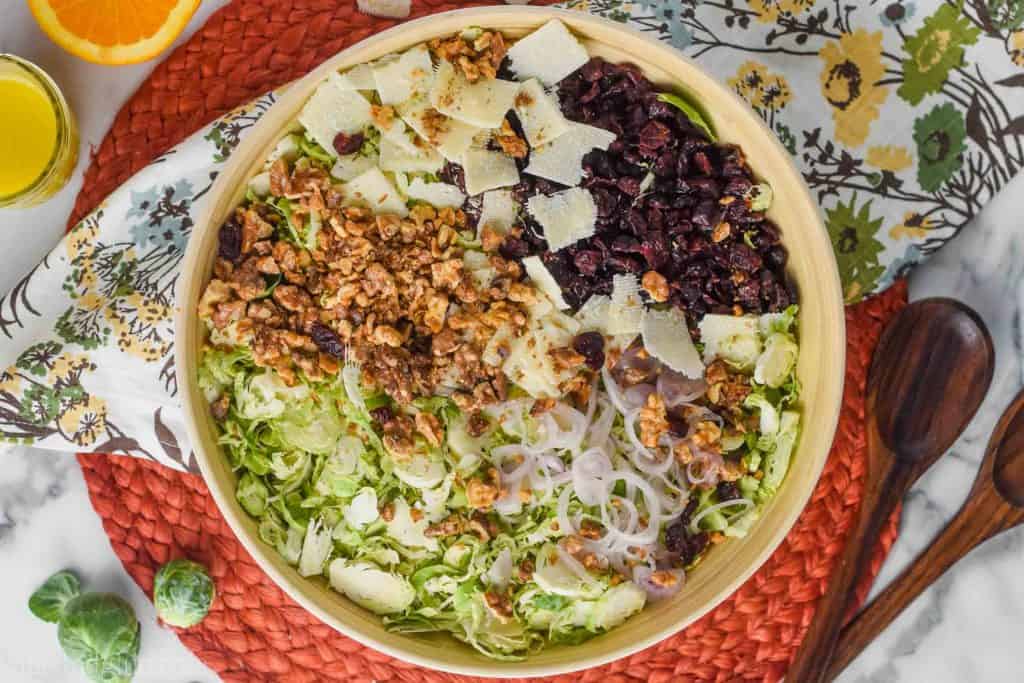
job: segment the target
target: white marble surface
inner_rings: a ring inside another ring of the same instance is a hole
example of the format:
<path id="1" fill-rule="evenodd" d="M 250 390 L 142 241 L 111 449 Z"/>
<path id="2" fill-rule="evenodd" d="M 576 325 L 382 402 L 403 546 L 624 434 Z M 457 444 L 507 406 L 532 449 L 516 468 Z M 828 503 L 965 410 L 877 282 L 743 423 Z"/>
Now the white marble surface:
<path id="1" fill-rule="evenodd" d="M 217 678 L 179 643 L 173 634 L 156 626 L 152 606 L 122 569 L 90 507 L 80 469 L 70 456 L 21 449 L 0 455 L 0 562 L 4 579 L 0 607 L 0 682 L 72 683 L 86 680 L 60 656 L 54 626 L 34 620 L 25 606 L 30 592 L 52 572 L 65 566 L 78 570 L 90 588 L 117 591 L 131 600 L 144 627 L 138 681 L 145 683 L 209 682 Z M 912 278 L 912 298 L 937 295 L 958 297 L 977 309 L 991 328 L 999 360 L 994 385 L 981 411 L 947 457 L 921 480 L 906 502 L 901 536 L 880 577 L 880 585 L 894 578 L 954 514 L 970 486 L 988 436 L 1004 406 L 1022 386 L 1021 351 L 1024 335 L 1020 312 L 1024 311 L 1024 229 L 1019 210 L 1024 178 L 1020 176 L 959 239 Z M 1024 530 L 994 539 L 971 555 L 917 601 L 839 679 L 845 683 L 930 682 L 1001 682 L 1021 679 L 1018 650 L 1024 631 L 1024 584 L 1018 579 L 1024 563 Z M 118 108 L 153 66 L 109 68 L 87 64 L 64 53 L 41 34 L 22 1 L 1 0 L 0 51 L 22 55 L 42 65 L 61 84 L 78 117 L 82 133 L 82 157 L 75 178 L 55 199 L 33 210 L 0 212 L 0 253 L 6 254 L 0 274 L 0 291 L 5 291 L 59 239 L 80 184 L 90 146 L 98 145 Z M 223 1 L 206 0 L 187 31 L 195 30 Z"/>

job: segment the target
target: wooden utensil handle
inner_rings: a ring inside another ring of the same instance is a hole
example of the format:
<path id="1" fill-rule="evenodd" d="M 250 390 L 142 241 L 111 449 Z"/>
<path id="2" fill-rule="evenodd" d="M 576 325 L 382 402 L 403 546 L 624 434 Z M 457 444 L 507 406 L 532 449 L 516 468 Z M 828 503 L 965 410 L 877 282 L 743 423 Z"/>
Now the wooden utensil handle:
<path id="1" fill-rule="evenodd" d="M 897 460 L 889 453 L 873 459 L 877 472 L 869 472 L 857 522 L 849 537 L 799 650 L 786 675 L 786 680 L 795 683 L 814 683 L 824 680 L 829 670 L 830 658 L 835 648 L 845 616 L 853 597 L 856 578 L 863 573 L 881 529 L 911 480 L 911 468 Z"/>
<path id="2" fill-rule="evenodd" d="M 994 496 L 983 493 L 968 500 L 950 523 L 921 555 L 843 630 L 831 662 L 826 680 L 831 681 L 913 601 L 929 586 L 976 546 L 1014 524 L 1019 514 Z"/>

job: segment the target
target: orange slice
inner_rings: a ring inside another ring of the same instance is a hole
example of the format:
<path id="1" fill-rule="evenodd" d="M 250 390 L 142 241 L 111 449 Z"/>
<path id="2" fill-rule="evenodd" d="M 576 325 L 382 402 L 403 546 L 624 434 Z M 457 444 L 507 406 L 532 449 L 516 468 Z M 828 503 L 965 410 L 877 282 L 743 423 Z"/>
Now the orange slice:
<path id="1" fill-rule="evenodd" d="M 152 58 L 172 43 L 185 27 L 201 0 L 27 0 L 30 8 L 41 28 L 55 42 L 69 52 L 88 61 L 107 65 L 136 63 Z"/>

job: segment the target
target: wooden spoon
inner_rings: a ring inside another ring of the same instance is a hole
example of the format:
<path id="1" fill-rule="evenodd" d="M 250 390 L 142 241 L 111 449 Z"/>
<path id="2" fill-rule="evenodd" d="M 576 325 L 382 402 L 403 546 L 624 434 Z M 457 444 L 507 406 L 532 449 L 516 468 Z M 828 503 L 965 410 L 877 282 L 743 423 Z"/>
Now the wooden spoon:
<path id="1" fill-rule="evenodd" d="M 993 432 L 978 474 L 967 500 L 945 529 L 919 557 L 843 631 L 828 673 L 828 680 L 833 679 L 917 597 L 955 563 L 984 541 L 1002 532 L 1024 523 L 1024 391 L 1020 392 L 1007 408 Z"/>
<path id="2" fill-rule="evenodd" d="M 814 683 L 824 680 L 849 606 L 853 601 L 856 578 L 864 572 L 882 527 L 913 481 L 950 447 L 974 415 L 988 389 L 994 370 L 994 351 L 989 333 L 978 315 L 963 304 L 949 299 L 925 299 L 906 306 L 887 326 L 875 351 L 868 377 L 866 401 L 867 457 L 863 497 L 857 518 L 826 591 L 785 679 L 794 683 Z"/>

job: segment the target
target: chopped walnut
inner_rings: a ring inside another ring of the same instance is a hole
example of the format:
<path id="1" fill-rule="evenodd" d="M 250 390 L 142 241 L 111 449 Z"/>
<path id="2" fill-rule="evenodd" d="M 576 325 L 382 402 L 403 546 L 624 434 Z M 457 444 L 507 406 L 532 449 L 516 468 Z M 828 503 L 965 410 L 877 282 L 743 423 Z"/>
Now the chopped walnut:
<path id="1" fill-rule="evenodd" d="M 673 446 L 673 455 L 680 464 L 686 465 L 693 461 L 694 456 L 690 447 L 686 442 L 680 441 Z"/>
<path id="2" fill-rule="evenodd" d="M 477 535 L 481 541 L 486 542 L 497 535 L 499 532 L 497 525 L 491 520 L 480 510 L 473 511 L 473 513 L 467 525 L 467 529 Z"/>
<path id="3" fill-rule="evenodd" d="M 468 81 L 475 82 L 483 78 L 492 79 L 496 77 L 498 69 L 507 51 L 502 34 L 498 32 L 484 31 L 474 39 L 465 38 L 460 33 L 445 39 L 440 38 L 429 41 L 428 46 L 435 57 L 446 60 L 459 68 Z"/>
<path id="4" fill-rule="evenodd" d="M 488 471 L 486 480 L 478 477 L 471 478 L 466 485 L 466 493 L 468 504 L 471 508 L 484 509 L 488 508 L 499 498 L 500 476 L 497 469 L 491 467 Z"/>
<path id="5" fill-rule="evenodd" d="M 731 232 L 731 225 L 727 222 L 720 222 L 713 228 L 711 238 L 713 243 L 718 243 L 723 241 L 729 237 Z"/>
<path id="6" fill-rule="evenodd" d="M 224 420 L 227 416 L 230 404 L 230 397 L 226 394 L 222 394 L 221 396 L 210 404 L 211 413 L 216 420 Z"/>
<path id="7" fill-rule="evenodd" d="M 490 425 L 488 419 L 479 411 L 473 411 L 467 420 L 466 425 L 466 429 L 470 436 L 475 438 L 481 436 L 486 432 Z"/>
<path id="8" fill-rule="evenodd" d="M 430 538 L 434 538 L 455 536 L 464 532 L 467 527 L 467 521 L 463 516 L 457 513 L 453 513 L 440 522 L 429 526 L 424 530 L 424 535 Z"/>
<path id="9" fill-rule="evenodd" d="M 649 580 L 655 585 L 660 587 L 667 588 L 674 586 L 678 583 L 678 576 L 673 572 L 666 570 L 659 570 L 651 573 Z"/>
<path id="10" fill-rule="evenodd" d="M 506 154 L 515 159 L 524 159 L 529 153 L 529 148 L 525 140 L 518 136 L 506 118 L 502 123 L 501 128 L 494 138 L 497 143 Z"/>
<path id="11" fill-rule="evenodd" d="M 600 539 L 603 534 L 603 528 L 600 523 L 587 519 L 581 521 L 579 535 L 587 539 L 595 540 Z"/>
<path id="12" fill-rule="evenodd" d="M 520 581 L 524 583 L 529 581 L 532 579 L 535 568 L 534 564 L 528 557 L 520 562 L 517 573 Z"/>
<path id="13" fill-rule="evenodd" d="M 692 439 L 694 444 L 699 448 L 707 450 L 719 447 L 719 443 L 721 436 L 721 429 L 718 424 L 712 421 L 706 420 L 697 423 L 695 429 Z"/>
<path id="14" fill-rule="evenodd" d="M 643 445 L 649 448 L 655 448 L 663 434 L 667 432 L 669 427 L 664 399 L 658 393 L 650 393 L 644 406 L 639 413 L 639 419 L 640 439 Z"/>
<path id="15" fill-rule="evenodd" d="M 439 447 L 445 434 L 438 417 L 428 412 L 422 411 L 416 414 L 415 419 L 416 429 L 432 446 Z"/>
<path id="16" fill-rule="evenodd" d="M 496 617 L 503 621 L 509 619 L 513 616 L 513 612 L 511 600 L 507 594 L 489 590 L 484 593 L 484 600 L 486 605 Z"/>
<path id="17" fill-rule="evenodd" d="M 664 302 L 668 300 L 669 294 L 669 288 L 668 283 L 665 277 L 656 271 L 650 270 L 643 275 L 641 283 L 643 288 L 647 291 L 653 301 L 658 302 Z"/>
<path id="18" fill-rule="evenodd" d="M 481 245 L 485 253 L 492 254 L 497 252 L 505 240 L 505 235 L 501 232 L 488 225 L 484 225 L 481 230 Z"/>
<path id="19" fill-rule="evenodd" d="M 549 350 L 548 354 L 551 358 L 556 371 L 561 371 L 580 368 L 584 366 L 586 361 L 585 357 L 570 347 L 562 347 Z"/>

